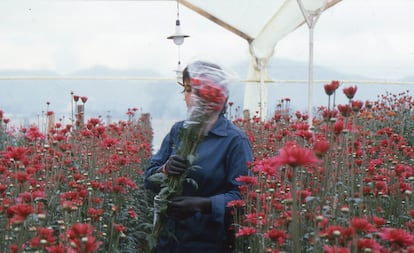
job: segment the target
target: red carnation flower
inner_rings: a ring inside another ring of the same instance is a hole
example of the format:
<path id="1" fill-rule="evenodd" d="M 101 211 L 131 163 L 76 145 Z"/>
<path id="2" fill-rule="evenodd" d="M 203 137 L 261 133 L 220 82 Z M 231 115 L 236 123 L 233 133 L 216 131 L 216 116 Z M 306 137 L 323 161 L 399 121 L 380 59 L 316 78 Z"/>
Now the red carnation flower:
<path id="1" fill-rule="evenodd" d="M 344 93 L 348 99 L 352 99 L 354 96 L 357 90 L 357 86 L 349 86 L 351 87 L 344 88 L 343 91 Z"/>
<path id="2" fill-rule="evenodd" d="M 314 145 L 313 148 L 313 150 L 317 157 L 321 158 L 322 157 L 327 153 L 330 147 L 330 143 L 328 141 L 324 140 L 317 140 Z"/>
<path id="3" fill-rule="evenodd" d="M 402 229 L 389 228 L 385 228 L 382 232 L 379 233 L 379 235 L 382 239 L 394 244 L 396 244 L 399 246 L 410 246 L 414 244 L 414 236 L 410 234 L 406 231 Z"/>
<path id="4" fill-rule="evenodd" d="M 325 93 L 329 96 L 331 95 L 336 91 L 340 84 L 339 85 L 339 81 L 335 80 L 334 80 L 332 81 L 330 82 L 332 83 L 326 84 L 324 85 Z"/>
<path id="5" fill-rule="evenodd" d="M 236 233 L 236 237 L 247 236 L 249 236 L 254 234 L 258 231 L 255 228 L 251 227 L 243 227 Z"/>
<path id="6" fill-rule="evenodd" d="M 312 150 L 300 147 L 296 142 L 287 142 L 283 148 L 279 150 L 279 155 L 272 158 L 273 165 L 276 167 L 283 165 L 288 165 L 292 167 L 303 166 L 312 164 L 319 163 L 319 161 L 316 157 Z"/>
<path id="7" fill-rule="evenodd" d="M 347 104 L 346 105 L 342 105 L 340 104 L 336 107 L 338 107 L 338 109 L 342 116 L 347 117 L 349 117 L 351 114 L 352 110 L 351 106 Z"/>
<path id="8" fill-rule="evenodd" d="M 283 245 L 285 241 L 288 237 L 288 235 L 285 231 L 276 229 L 270 229 L 265 235 L 265 237 L 271 239 L 271 240 L 276 242 L 280 245 Z"/>

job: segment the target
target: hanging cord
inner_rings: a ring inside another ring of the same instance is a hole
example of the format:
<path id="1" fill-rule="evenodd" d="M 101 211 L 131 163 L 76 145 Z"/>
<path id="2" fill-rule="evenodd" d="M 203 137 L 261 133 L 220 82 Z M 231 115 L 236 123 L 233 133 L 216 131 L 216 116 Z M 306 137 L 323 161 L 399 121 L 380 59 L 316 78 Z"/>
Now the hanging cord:
<path id="1" fill-rule="evenodd" d="M 177 4 L 177 8 L 176 6 L 177 12 L 177 20 L 179 20 L 179 0 L 177 0 L 176 2 Z"/>

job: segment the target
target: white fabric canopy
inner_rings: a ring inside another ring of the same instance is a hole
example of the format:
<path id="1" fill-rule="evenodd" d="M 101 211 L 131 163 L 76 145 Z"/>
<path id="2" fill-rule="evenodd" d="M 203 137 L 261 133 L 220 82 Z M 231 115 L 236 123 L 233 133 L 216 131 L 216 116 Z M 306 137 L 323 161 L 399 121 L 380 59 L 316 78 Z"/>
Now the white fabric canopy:
<path id="1" fill-rule="evenodd" d="M 182 4 L 245 39 L 249 44 L 251 58 L 251 62 L 247 78 L 248 82 L 246 87 L 244 108 L 253 112 L 260 111 L 261 118 L 266 118 L 266 111 L 262 108 L 267 108 L 266 97 L 267 96 L 265 82 L 270 80 L 266 70 L 269 59 L 273 56 L 275 47 L 280 40 L 300 26 L 306 23 L 310 26 L 314 17 L 320 15 L 323 11 L 341 1 L 342 0 L 232 0 L 179 0 Z"/>

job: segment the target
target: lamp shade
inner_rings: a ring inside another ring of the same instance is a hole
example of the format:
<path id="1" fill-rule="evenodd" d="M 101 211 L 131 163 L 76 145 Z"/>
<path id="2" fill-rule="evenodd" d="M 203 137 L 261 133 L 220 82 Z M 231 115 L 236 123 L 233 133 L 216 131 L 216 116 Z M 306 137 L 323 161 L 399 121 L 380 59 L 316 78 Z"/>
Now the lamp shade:
<path id="1" fill-rule="evenodd" d="M 170 36 L 167 37 L 167 39 L 172 39 L 174 43 L 174 44 L 179 45 L 183 44 L 185 38 L 189 37 L 189 35 L 184 34 L 181 32 L 181 28 L 179 19 L 177 19 L 176 22 L 176 30 L 174 34 Z"/>

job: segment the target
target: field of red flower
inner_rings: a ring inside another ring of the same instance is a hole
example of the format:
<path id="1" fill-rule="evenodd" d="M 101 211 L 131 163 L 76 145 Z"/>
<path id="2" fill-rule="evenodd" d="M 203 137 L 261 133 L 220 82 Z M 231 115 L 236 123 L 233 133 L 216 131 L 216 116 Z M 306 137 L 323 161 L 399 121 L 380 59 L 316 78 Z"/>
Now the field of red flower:
<path id="1" fill-rule="evenodd" d="M 311 127 L 306 113 L 290 111 L 290 99 L 282 99 L 271 120 L 264 121 L 257 117 L 234 118 L 234 123 L 246 131 L 252 143 L 255 159 L 251 166 L 251 175 L 238 178 L 244 185 L 240 188 L 244 199 L 228 203 L 235 215 L 235 253 L 255 252 L 414 252 L 414 199 L 412 191 L 414 185 L 413 110 L 414 102 L 408 91 L 400 94 L 386 94 L 378 97 L 377 101 L 355 101 L 357 86 L 345 88 L 338 94 L 339 82 L 334 81 L 324 86 L 328 104 L 317 108 Z M 0 252 L 149 252 L 148 240 L 152 229 L 152 194 L 142 188 L 142 175 L 152 151 L 152 131 L 148 114 L 135 118 L 135 110 L 128 110 L 129 120 L 106 124 L 99 118 L 92 118 L 74 125 L 53 124 L 48 131 L 42 131 L 35 125 L 26 128 L 14 129 L 9 126 L 11 121 L 0 112 Z M 335 105 L 335 95 L 346 95 L 350 103 L 343 105 Z M 233 103 L 229 103 L 229 118 L 233 112 Z M 46 115 L 54 115 L 49 110 Z"/>
<path id="2" fill-rule="evenodd" d="M 0 190 L 0 252 L 146 252 L 147 236 L 151 231 L 152 203 L 142 187 L 142 172 L 151 154 L 152 132 L 147 114 L 135 121 L 133 111 L 128 109 L 129 120 L 106 125 L 98 118 L 91 118 L 85 124 L 67 125 L 57 123 L 45 134 L 36 126 L 14 130 L 8 128 L 9 119 L 3 118 L 3 112 L 0 111 Z M 53 111 L 46 114 L 53 115 Z"/>
<path id="3" fill-rule="evenodd" d="M 243 201 L 235 201 L 228 206 L 234 207 L 237 219 L 235 223 L 237 252 L 342 252 L 414 252 L 414 199 L 412 191 L 414 184 L 413 167 L 414 163 L 413 132 L 413 110 L 414 102 L 408 91 L 400 94 L 385 94 L 373 102 L 353 100 L 358 87 L 343 88 L 343 93 L 349 100 L 349 104 L 335 105 L 335 94 L 340 82 L 335 81 L 325 85 L 325 91 L 328 97 L 326 106 L 319 107 L 311 129 L 307 121 L 307 115 L 289 111 L 289 98 L 282 101 L 272 120 L 263 123 L 259 119 L 234 121 L 248 133 L 254 146 L 255 160 L 251 167 L 252 175 L 238 179 L 246 184 L 241 188 L 244 197 Z"/>

